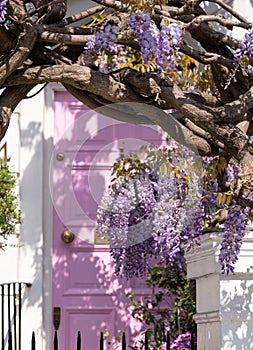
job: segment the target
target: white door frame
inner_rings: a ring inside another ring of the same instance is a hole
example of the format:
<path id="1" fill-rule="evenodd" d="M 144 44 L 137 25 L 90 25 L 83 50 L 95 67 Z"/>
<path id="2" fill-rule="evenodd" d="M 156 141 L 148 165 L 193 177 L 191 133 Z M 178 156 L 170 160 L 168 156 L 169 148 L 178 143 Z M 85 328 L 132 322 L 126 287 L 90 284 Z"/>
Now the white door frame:
<path id="1" fill-rule="evenodd" d="M 43 226 L 43 277 L 43 319 L 44 341 L 43 349 L 52 349 L 53 316 L 52 309 L 53 308 L 52 301 L 53 292 L 52 285 L 52 257 L 53 247 L 52 243 L 53 233 L 53 204 L 49 185 L 51 170 L 51 160 L 53 152 L 54 124 L 54 96 L 56 91 L 66 91 L 60 84 L 49 84 L 45 87 L 44 92 L 45 108 L 43 118 L 43 196 L 42 200 L 43 204 L 42 220 Z"/>

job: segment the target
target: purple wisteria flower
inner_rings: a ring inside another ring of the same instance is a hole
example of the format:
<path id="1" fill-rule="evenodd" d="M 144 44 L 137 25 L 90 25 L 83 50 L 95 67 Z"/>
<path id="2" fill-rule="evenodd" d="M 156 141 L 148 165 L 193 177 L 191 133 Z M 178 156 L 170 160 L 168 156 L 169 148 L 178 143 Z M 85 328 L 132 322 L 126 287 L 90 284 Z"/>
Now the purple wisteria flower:
<path id="1" fill-rule="evenodd" d="M 100 236 L 105 232 L 109 235 L 111 254 L 115 262 L 115 270 L 117 274 L 122 274 L 129 278 L 133 276 L 144 276 L 150 271 L 150 257 L 158 258 L 171 266 L 176 263 L 184 271 L 185 263 L 183 256 L 183 245 L 190 247 L 193 243 L 199 240 L 201 229 L 203 210 L 197 205 L 198 199 L 187 199 L 187 182 L 183 180 L 183 175 L 187 175 L 187 171 L 182 171 L 182 178 L 176 178 L 173 173 L 169 176 L 161 174 L 159 165 L 156 170 L 152 169 L 140 173 L 133 178 L 119 179 L 104 197 L 98 209 L 97 218 L 97 231 Z M 179 160 L 175 157 L 175 163 L 179 165 Z"/>
<path id="2" fill-rule="evenodd" d="M 208 220 L 212 214 L 216 212 L 218 204 L 217 202 L 218 200 L 218 183 L 217 178 L 211 178 L 211 176 L 208 176 L 205 185 L 204 183 L 203 196 L 201 200 L 202 204 L 205 209 L 205 215 Z"/>
<path id="3" fill-rule="evenodd" d="M 3 24 L 6 18 L 7 10 L 7 6 L 8 0 L 0 0 L 0 25 Z"/>
<path id="4" fill-rule="evenodd" d="M 103 30 L 96 33 L 94 37 L 88 40 L 84 48 L 81 60 L 83 63 L 87 65 L 91 63 L 97 55 L 98 55 L 104 50 L 109 52 L 110 53 L 117 53 L 121 50 L 122 46 L 116 44 L 118 32 L 118 28 L 114 25 L 108 24 Z"/>
<path id="5" fill-rule="evenodd" d="M 207 156 L 203 156 L 202 159 L 203 164 L 206 166 L 210 165 L 214 158 L 212 157 Z"/>
<path id="6" fill-rule="evenodd" d="M 167 26 L 163 25 L 160 32 L 156 25 L 151 22 L 150 14 L 142 11 L 137 11 L 132 13 L 129 21 L 131 29 L 133 29 L 136 33 L 137 39 L 140 46 L 142 55 L 143 57 L 144 63 L 148 63 L 149 59 L 154 59 L 156 63 L 158 69 L 168 69 L 169 66 L 173 68 L 177 66 L 177 59 L 181 59 L 181 54 L 178 52 L 179 48 L 180 42 L 182 38 L 182 29 L 177 23 L 173 23 Z"/>
<path id="7" fill-rule="evenodd" d="M 142 11 L 136 11 L 131 14 L 129 22 L 131 28 L 135 31 L 138 42 L 140 46 L 142 56 L 145 64 L 147 64 L 151 59 L 155 61 L 158 69 L 162 70 L 173 69 L 178 65 L 177 60 L 181 58 L 181 54 L 179 51 L 179 47 L 182 37 L 182 29 L 178 23 L 172 23 L 167 26 L 162 26 L 161 31 L 158 28 L 151 20 L 150 14 Z M 119 53 L 124 51 L 122 45 L 117 45 L 118 28 L 114 25 L 109 24 L 101 31 L 96 33 L 94 37 L 87 42 L 84 48 L 83 54 L 79 60 L 81 64 L 89 65 L 104 51 L 115 54 L 120 57 L 115 57 L 116 60 L 123 59 L 126 63 L 127 54 L 125 53 L 123 58 Z M 103 71 L 110 71 L 107 62 L 100 58 L 97 66 L 102 66 Z M 119 62 L 115 66 L 119 66 Z"/>
<path id="8" fill-rule="evenodd" d="M 113 247 L 123 248 L 127 245 L 127 241 L 129 221 L 130 213 L 133 208 L 132 198 L 126 188 L 119 182 L 114 184 L 114 189 L 110 189 L 108 193 L 103 197 L 101 203 L 98 208 L 97 215 L 97 234 L 102 237 L 106 234 L 110 235 L 109 236 L 110 244 Z"/>
<path id="9" fill-rule="evenodd" d="M 137 39 L 140 46 L 144 62 L 146 64 L 150 58 L 154 58 L 157 52 L 159 40 L 159 30 L 155 25 L 151 23 L 151 19 L 149 13 L 144 12 L 140 11 L 136 11 L 131 14 L 129 22 L 130 26 L 136 33 Z"/>
<path id="10" fill-rule="evenodd" d="M 203 221 L 205 217 L 205 209 L 203 204 L 201 200 L 200 199 L 199 203 L 195 203 L 194 210 L 191 210 L 193 209 L 187 211 L 186 215 L 188 219 L 188 223 L 182 232 L 181 236 L 183 236 L 181 238 L 185 251 L 189 251 L 193 246 L 193 245 L 198 246 L 200 245 L 200 241 L 202 233 L 202 229 Z"/>
<path id="11" fill-rule="evenodd" d="M 185 229 L 188 225 L 188 219 L 186 215 L 187 211 L 187 207 L 181 205 L 180 192 L 178 184 L 178 179 L 174 178 L 170 178 L 165 175 L 159 177 L 157 189 L 158 193 L 157 203 L 154 209 L 153 234 L 156 250 L 156 254 L 164 261 L 171 266 L 176 262 L 178 257 L 182 253 L 182 248 L 181 244 L 183 243 L 182 239 L 185 235 L 184 234 Z"/>
<path id="12" fill-rule="evenodd" d="M 235 63 L 241 60 L 243 58 L 247 60 L 251 59 L 253 55 L 253 28 L 250 28 L 245 34 L 242 40 L 239 45 L 239 48 L 235 51 L 234 56 Z M 253 72 L 253 68 L 251 65 L 247 65 L 246 70 L 249 74 L 252 74 Z"/>
<path id="13" fill-rule="evenodd" d="M 224 225 L 219 260 L 223 273 L 232 272 L 240 250 L 250 210 L 241 207 L 233 202 L 228 204 L 218 202 L 219 188 L 218 179 L 213 177 L 214 169 L 212 161 L 216 164 L 216 159 L 203 158 L 203 167 L 199 167 L 198 162 L 194 163 L 194 157 L 191 151 L 184 152 L 182 147 L 178 151 L 171 142 L 167 148 L 162 148 L 157 151 L 148 152 L 145 161 L 134 170 L 130 166 L 131 172 L 118 177 L 102 200 L 97 213 L 97 231 L 99 235 L 108 234 L 110 244 L 111 254 L 115 264 L 115 272 L 128 278 L 135 276 L 145 276 L 150 270 L 151 258 L 156 259 L 170 266 L 178 266 L 180 271 L 185 271 L 184 251 L 188 251 L 193 247 L 200 245 L 200 240 L 203 230 L 221 211 L 228 210 L 228 215 Z M 235 163 L 231 161 L 226 172 L 226 182 L 229 186 L 235 182 L 238 174 L 238 169 Z M 247 198 L 252 199 L 252 193 Z"/>
<path id="14" fill-rule="evenodd" d="M 247 65 L 246 70 L 247 73 L 249 74 L 253 74 L 253 66 L 249 65 Z"/>
<path id="15" fill-rule="evenodd" d="M 104 31 L 97 32 L 95 35 L 95 40 L 97 51 L 98 54 L 102 49 L 104 49 L 110 52 L 117 52 L 119 48 L 118 49 L 118 45 L 114 45 L 117 40 L 118 30 L 117 26 L 109 24 L 102 30 Z"/>
<path id="16" fill-rule="evenodd" d="M 232 161 L 230 161 L 227 166 L 225 171 L 226 179 L 225 186 L 230 186 L 236 183 L 239 172 L 239 169 L 237 165 Z"/>
<path id="17" fill-rule="evenodd" d="M 234 265 L 237 261 L 245 231 L 250 211 L 250 208 L 246 208 L 242 209 L 239 205 L 233 205 L 233 207 L 229 209 L 228 215 L 225 223 L 222 240 L 219 257 L 219 261 L 221 268 L 222 273 L 227 274 L 234 271 Z"/>
<path id="18" fill-rule="evenodd" d="M 147 275 L 150 271 L 150 258 L 154 255 L 154 250 L 153 241 L 151 237 L 145 241 L 132 246 L 128 246 L 127 248 L 111 248 L 111 255 L 115 263 L 115 273 L 118 275 L 122 275 L 129 279 L 133 277 L 142 277 Z"/>
<path id="19" fill-rule="evenodd" d="M 97 234 L 101 236 L 108 234 L 111 252 L 115 265 L 115 273 L 122 274 L 128 278 L 135 276 L 144 276 L 149 270 L 148 258 L 154 254 L 154 249 L 152 237 L 153 223 L 153 216 L 152 212 L 156 203 L 154 190 L 152 181 L 144 174 L 128 181 L 122 181 L 118 180 L 103 198 L 98 208 L 97 215 Z"/>
<path id="20" fill-rule="evenodd" d="M 202 192 L 198 190 L 201 185 L 198 181 L 195 185 L 185 182 L 184 177 L 189 172 L 182 170 L 180 178 L 174 177 L 169 177 L 165 175 L 160 176 L 157 185 L 157 203 L 154 209 L 154 221 L 153 236 L 156 246 L 156 251 L 161 259 L 172 267 L 175 263 L 184 266 L 184 261 L 179 257 L 183 256 L 183 251 L 188 250 L 194 245 L 199 245 L 200 239 L 202 232 L 202 223 L 205 213 L 201 200 Z M 192 182 L 194 182 L 193 175 L 191 173 Z M 176 163 L 179 161 L 175 158 Z"/>
<path id="21" fill-rule="evenodd" d="M 245 34 L 242 40 L 239 45 L 239 47 L 235 52 L 234 56 L 237 61 L 242 55 L 246 55 L 247 57 L 251 58 L 253 54 L 253 28 L 250 28 Z"/>
<path id="22" fill-rule="evenodd" d="M 247 197 L 249 200 L 253 201 L 253 191 L 251 192 L 250 193 Z"/>

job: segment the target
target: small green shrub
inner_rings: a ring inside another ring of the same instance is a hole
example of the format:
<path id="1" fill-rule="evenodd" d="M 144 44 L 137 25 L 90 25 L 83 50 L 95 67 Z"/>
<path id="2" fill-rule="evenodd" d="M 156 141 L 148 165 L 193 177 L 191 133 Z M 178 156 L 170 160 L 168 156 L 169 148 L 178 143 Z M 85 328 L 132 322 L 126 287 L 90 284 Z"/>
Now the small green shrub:
<path id="1" fill-rule="evenodd" d="M 196 313 L 194 297 L 191 288 L 190 283 L 185 276 L 185 272 L 176 267 L 171 268 L 161 265 L 151 267 L 150 275 L 146 280 L 147 286 L 151 289 L 151 293 L 150 297 L 144 300 L 137 300 L 132 292 L 127 295 L 130 300 L 130 305 L 132 308 L 132 316 L 136 319 L 143 323 L 144 327 L 147 332 L 150 346 L 154 349 L 160 349 L 165 340 L 166 334 L 166 330 L 170 331 L 171 340 L 175 339 L 181 334 L 189 331 L 194 334 L 196 333 L 195 324 L 192 316 Z M 133 346 L 129 346 L 133 350 L 139 350 L 144 349 L 144 342 L 143 338 Z"/>
<path id="2" fill-rule="evenodd" d="M 16 179 L 14 174 L 10 170 L 8 166 L 4 160 L 0 159 L 0 237 L 6 239 L 10 234 L 15 233 L 15 229 L 17 224 L 21 223 L 21 213 L 18 206 L 18 198 L 14 191 L 14 188 L 16 184 Z M 4 243 L 0 243 L 0 247 L 4 247 Z"/>

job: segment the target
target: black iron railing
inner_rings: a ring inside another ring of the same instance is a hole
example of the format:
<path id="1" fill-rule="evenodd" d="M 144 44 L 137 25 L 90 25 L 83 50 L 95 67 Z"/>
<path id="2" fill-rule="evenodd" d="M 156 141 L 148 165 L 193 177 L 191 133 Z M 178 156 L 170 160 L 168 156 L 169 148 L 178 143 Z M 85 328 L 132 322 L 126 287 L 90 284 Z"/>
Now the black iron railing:
<path id="1" fill-rule="evenodd" d="M 1 349 L 16 350 L 21 350 L 21 334 L 22 316 L 21 312 L 22 306 L 22 299 L 23 291 L 24 287 L 31 287 L 31 284 L 22 282 L 14 282 L 8 283 L 0 284 L 0 298 L 1 320 Z"/>
<path id="2" fill-rule="evenodd" d="M 69 350 L 97 350 L 95 349 L 89 349 L 85 347 L 85 339 L 83 343 L 82 342 L 81 333 L 82 332 L 78 331 L 76 340 L 76 344 L 73 344 L 74 347 Z M 104 337 L 102 331 L 100 334 L 100 338 L 98 342 L 98 349 L 100 350 L 104 350 Z M 58 347 L 58 334 L 56 330 L 54 334 L 53 346 L 53 350 L 60 350 Z M 127 348 L 127 344 L 126 339 L 125 332 L 122 333 L 121 346 L 121 350 L 126 350 Z M 144 344 L 144 350 L 150 350 L 150 347 L 147 332 L 145 333 Z M 168 331 L 167 334 L 165 342 L 165 350 L 170 350 L 170 335 Z M 36 350 L 36 345 L 35 334 L 34 332 L 32 333 L 31 350 Z M 194 337 L 195 336 L 191 335 L 190 346 L 190 350 L 195 350 Z"/>

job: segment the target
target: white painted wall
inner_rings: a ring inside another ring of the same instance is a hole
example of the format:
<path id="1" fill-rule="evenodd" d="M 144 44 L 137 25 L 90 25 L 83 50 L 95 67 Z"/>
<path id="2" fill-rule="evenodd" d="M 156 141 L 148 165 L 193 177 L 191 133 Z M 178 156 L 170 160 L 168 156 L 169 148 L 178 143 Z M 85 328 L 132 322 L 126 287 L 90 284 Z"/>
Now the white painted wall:
<path id="1" fill-rule="evenodd" d="M 187 253 L 186 257 L 187 265 L 187 277 L 196 281 L 196 307 L 197 311 L 194 317 L 197 327 L 198 341 L 197 345 L 199 350 L 248 350 L 253 349 L 253 322 L 252 318 L 253 306 L 252 294 L 253 286 L 253 264 L 251 263 L 253 256 L 253 234 L 252 227 L 250 227 L 244 239 L 238 261 L 235 265 L 235 272 L 228 275 L 221 275 L 218 260 L 221 238 L 220 233 L 215 233 L 207 234 L 203 237 L 201 247 L 191 252 Z"/>
<path id="2" fill-rule="evenodd" d="M 20 187 L 21 209 L 24 215 L 24 219 L 21 228 L 19 255 L 19 263 L 18 278 L 24 280 L 31 282 L 32 286 L 29 291 L 28 296 L 23 306 L 24 318 L 24 324 L 23 333 L 28 335 L 23 337 L 24 348 L 28 348 L 30 343 L 31 331 L 35 330 L 37 337 L 38 347 L 41 348 L 40 342 L 42 338 L 40 334 L 42 330 L 42 315 L 43 295 L 42 291 L 43 261 L 43 233 L 42 210 L 43 204 L 42 200 L 43 186 L 43 130 L 44 102 L 43 95 L 35 97 L 37 98 L 24 100 L 20 107 L 21 118 L 20 119 L 20 133 L 21 137 L 20 158 Z"/>
<path id="3" fill-rule="evenodd" d="M 0 253 L 0 263 L 2 267 L 0 270 L 0 283 L 17 282 L 25 282 L 32 283 L 32 288 L 23 288 L 23 304 L 22 308 L 23 318 L 23 348 L 29 349 L 28 344 L 30 344 L 31 334 L 33 330 L 40 335 L 42 329 L 42 315 L 43 295 L 42 290 L 43 256 L 42 211 L 42 183 L 43 173 L 42 169 L 43 139 L 42 129 L 44 113 L 44 100 L 43 93 L 32 99 L 24 100 L 18 107 L 12 117 L 11 125 L 7 132 L 5 139 L 2 143 L 7 142 L 7 153 L 10 158 L 10 163 L 11 169 L 17 173 L 20 189 L 20 205 L 23 215 L 23 221 L 20 227 L 20 231 L 7 242 L 16 245 L 7 247 L 5 251 Z M 38 343 L 41 342 L 42 337 L 38 336 Z M 38 344 L 39 348 L 43 348 Z"/>

